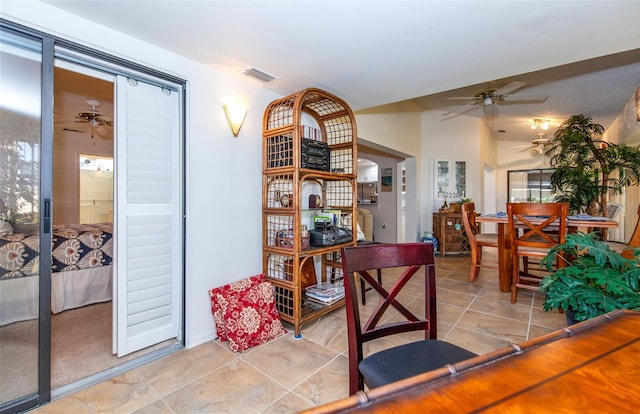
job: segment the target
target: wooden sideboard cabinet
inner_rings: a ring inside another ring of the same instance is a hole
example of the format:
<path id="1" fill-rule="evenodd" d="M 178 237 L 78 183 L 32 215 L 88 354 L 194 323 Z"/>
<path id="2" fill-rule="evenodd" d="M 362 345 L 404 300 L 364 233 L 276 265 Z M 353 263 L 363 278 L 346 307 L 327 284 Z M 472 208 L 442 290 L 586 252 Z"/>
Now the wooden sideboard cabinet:
<path id="1" fill-rule="evenodd" d="M 434 235 L 438 241 L 439 249 L 439 253 L 443 256 L 447 254 L 461 254 L 470 252 L 470 245 L 464 229 L 464 225 L 462 219 L 462 214 L 458 212 L 454 213 L 438 213 L 433 213 L 433 231 Z"/>

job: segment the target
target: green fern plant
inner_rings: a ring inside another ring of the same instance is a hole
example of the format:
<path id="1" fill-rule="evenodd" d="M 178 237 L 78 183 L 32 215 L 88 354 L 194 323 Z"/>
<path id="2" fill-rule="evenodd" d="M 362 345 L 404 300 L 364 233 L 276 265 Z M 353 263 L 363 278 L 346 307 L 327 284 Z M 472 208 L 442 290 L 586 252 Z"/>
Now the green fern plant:
<path id="1" fill-rule="evenodd" d="M 601 137 L 604 133 L 604 126 L 593 122 L 590 116 L 581 114 L 572 116 L 560 126 L 547 146 L 545 154 L 549 159 L 550 166 L 556 169 L 551 177 L 551 184 L 556 195 L 556 201 L 570 202 L 570 211 L 578 213 L 583 211 L 593 216 L 605 216 L 608 212 L 608 200 L 610 196 L 621 194 L 626 187 L 640 185 L 640 146 L 631 146 L 604 141 Z"/>
<path id="2" fill-rule="evenodd" d="M 583 321 L 617 309 L 629 309 L 640 310 L 640 261 L 623 258 L 621 254 L 611 249 L 607 243 L 598 240 L 598 233 L 574 233 L 566 235 L 566 242 L 552 248 L 541 264 L 551 273 L 544 277 L 540 284 L 540 290 L 546 294 L 542 309 L 549 311 L 555 309 L 572 310 L 576 321 Z M 556 258 L 565 264 L 553 272 L 553 263 Z M 640 249 L 635 249 L 634 254 L 636 258 L 640 253 Z"/>

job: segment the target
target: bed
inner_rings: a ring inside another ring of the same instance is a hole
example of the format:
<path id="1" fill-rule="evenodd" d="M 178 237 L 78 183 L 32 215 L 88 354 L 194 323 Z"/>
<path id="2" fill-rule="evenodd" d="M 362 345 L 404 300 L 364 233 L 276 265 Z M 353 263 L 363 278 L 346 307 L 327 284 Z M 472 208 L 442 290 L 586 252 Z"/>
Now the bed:
<path id="1" fill-rule="evenodd" d="M 80 224 L 54 225 L 52 236 L 51 313 L 56 313 L 95 303 L 110 301 L 112 297 L 112 255 L 113 250 L 112 223 Z M 24 320 L 38 318 L 39 266 L 39 234 L 14 233 L 0 236 L 0 326 Z"/>

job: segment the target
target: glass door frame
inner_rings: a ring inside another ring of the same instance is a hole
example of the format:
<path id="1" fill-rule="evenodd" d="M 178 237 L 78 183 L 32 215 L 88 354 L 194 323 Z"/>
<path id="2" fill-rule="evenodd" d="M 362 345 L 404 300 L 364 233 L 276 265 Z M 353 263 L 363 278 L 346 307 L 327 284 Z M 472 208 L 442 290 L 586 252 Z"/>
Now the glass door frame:
<path id="1" fill-rule="evenodd" d="M 53 154 L 53 92 L 54 38 L 37 31 L 0 19 L 0 25 L 6 33 L 41 42 L 41 82 L 40 145 L 39 216 L 39 268 L 38 285 L 39 291 L 38 306 L 39 312 L 38 323 L 37 392 L 28 394 L 7 402 L 0 404 L 0 413 L 12 413 L 27 410 L 51 399 L 51 388 L 50 384 L 51 368 L 51 290 L 50 277 L 52 256 L 51 245 L 52 238 L 51 231 L 52 170 Z"/>

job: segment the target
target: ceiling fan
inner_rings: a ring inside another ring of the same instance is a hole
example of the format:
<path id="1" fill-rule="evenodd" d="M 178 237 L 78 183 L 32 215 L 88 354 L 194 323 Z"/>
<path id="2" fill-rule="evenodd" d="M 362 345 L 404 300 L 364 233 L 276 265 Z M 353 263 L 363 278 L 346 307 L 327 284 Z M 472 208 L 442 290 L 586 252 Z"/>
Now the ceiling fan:
<path id="1" fill-rule="evenodd" d="M 86 103 L 90 106 L 90 110 L 79 112 L 76 118 L 81 120 L 75 122 L 89 122 L 93 128 L 101 125 L 105 125 L 112 126 L 112 121 L 106 120 L 100 117 L 104 115 L 96 109 L 102 105 L 101 101 L 94 99 L 86 99 Z"/>
<path id="2" fill-rule="evenodd" d="M 450 100 L 465 101 L 464 105 L 469 105 L 469 108 L 461 112 L 457 112 L 458 115 L 465 113 L 480 107 L 488 107 L 494 104 L 515 103 L 544 103 L 548 97 L 543 95 L 535 94 L 513 94 L 512 92 L 521 88 L 526 85 L 526 82 L 518 81 L 513 81 L 499 88 L 489 87 L 471 96 L 457 97 L 451 97 L 446 99 Z"/>
<path id="3" fill-rule="evenodd" d="M 550 142 L 550 138 L 543 138 L 547 133 L 537 133 L 538 138 L 532 140 L 530 144 L 512 147 L 512 149 L 521 149 L 517 152 L 522 152 L 529 151 L 533 157 L 535 156 L 544 154 L 545 148 Z"/>
<path id="4" fill-rule="evenodd" d="M 91 138 L 94 138 L 94 128 L 105 126 L 112 127 L 113 125 L 112 121 L 104 118 L 102 113 L 97 108 L 101 106 L 102 102 L 96 99 L 89 98 L 84 101 L 89 105 L 90 109 L 78 113 L 74 118 L 76 123 L 88 123 L 91 127 Z M 63 128 L 63 130 L 71 132 L 85 133 L 85 131 L 74 128 Z"/>

